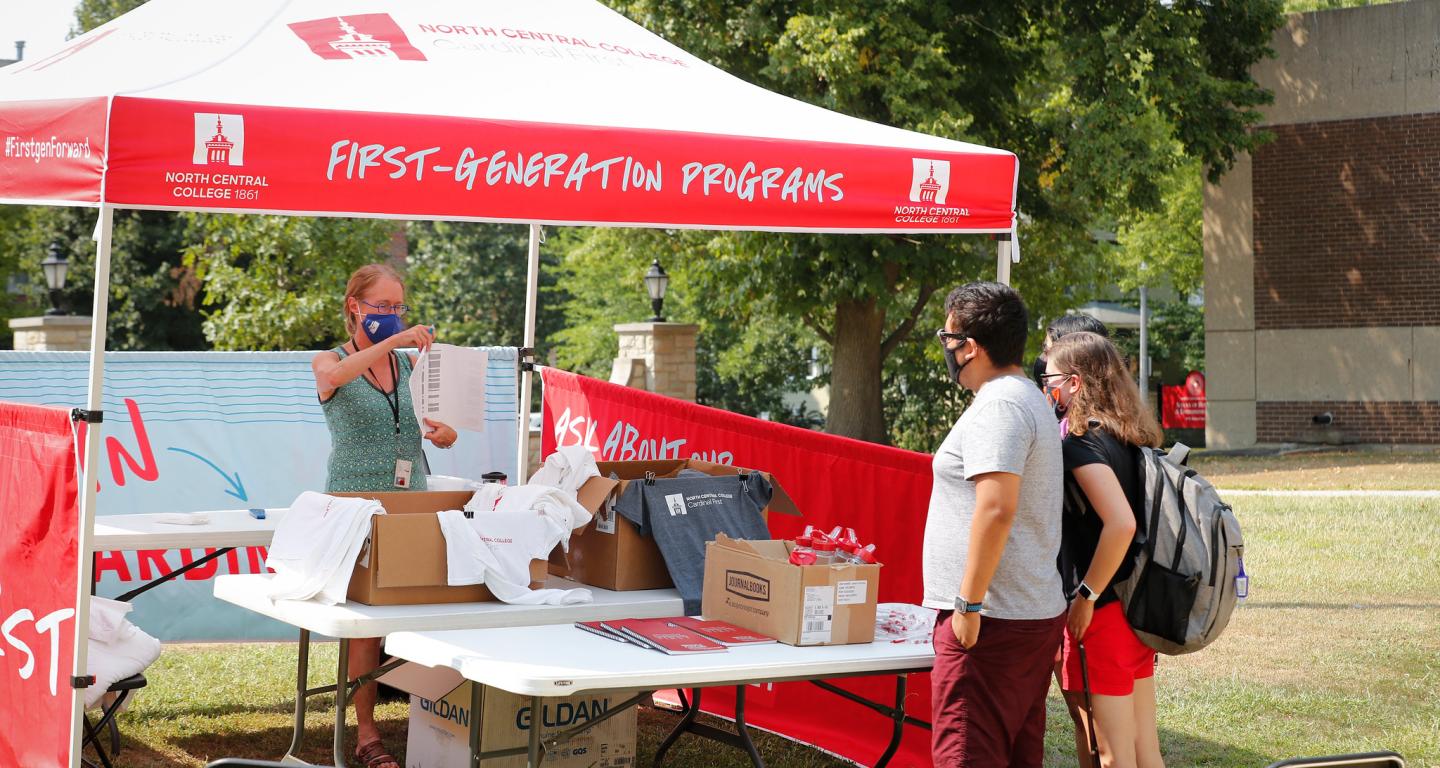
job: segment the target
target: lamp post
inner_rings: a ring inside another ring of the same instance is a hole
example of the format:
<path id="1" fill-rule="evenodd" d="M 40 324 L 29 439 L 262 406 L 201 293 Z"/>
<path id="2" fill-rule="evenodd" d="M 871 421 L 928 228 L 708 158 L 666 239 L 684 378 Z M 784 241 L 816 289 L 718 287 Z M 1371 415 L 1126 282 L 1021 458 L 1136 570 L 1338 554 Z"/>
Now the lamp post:
<path id="1" fill-rule="evenodd" d="M 650 322 L 665 322 L 665 318 L 661 315 L 665 295 L 668 287 L 669 277 L 656 258 L 652 263 L 644 278 L 654 315 Z"/>
<path id="2" fill-rule="evenodd" d="M 52 306 L 44 312 L 46 316 L 55 316 L 68 314 L 60 306 L 61 292 L 64 286 L 68 269 L 68 261 L 63 257 L 59 243 L 55 242 L 50 245 L 47 258 L 41 262 Z"/>

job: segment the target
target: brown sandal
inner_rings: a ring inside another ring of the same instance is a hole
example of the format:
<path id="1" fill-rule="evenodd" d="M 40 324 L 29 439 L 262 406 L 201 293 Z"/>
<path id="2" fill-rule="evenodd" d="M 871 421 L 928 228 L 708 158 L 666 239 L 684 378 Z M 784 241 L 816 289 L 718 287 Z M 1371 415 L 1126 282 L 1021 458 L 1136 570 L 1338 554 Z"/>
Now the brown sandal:
<path id="1" fill-rule="evenodd" d="M 399 762 L 386 751 L 381 739 L 377 738 L 367 744 L 358 746 L 354 757 L 360 761 L 365 768 L 380 768 L 387 765 L 399 766 Z"/>

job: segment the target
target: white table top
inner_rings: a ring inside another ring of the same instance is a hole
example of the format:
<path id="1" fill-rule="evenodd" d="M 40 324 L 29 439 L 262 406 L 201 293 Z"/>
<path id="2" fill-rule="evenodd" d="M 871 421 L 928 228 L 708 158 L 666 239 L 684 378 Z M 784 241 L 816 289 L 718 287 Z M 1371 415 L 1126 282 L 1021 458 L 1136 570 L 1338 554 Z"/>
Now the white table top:
<path id="1" fill-rule="evenodd" d="M 96 551 L 158 549 L 269 546 L 279 519 L 289 508 L 270 508 L 264 520 L 255 520 L 246 509 L 199 512 L 209 517 L 207 524 L 181 525 L 158 522 L 162 515 L 148 514 L 98 516 L 95 521 L 92 549 Z"/>
<path id="2" fill-rule="evenodd" d="M 584 587 L 593 593 L 594 603 L 560 606 L 523 606 L 498 602 L 380 606 L 351 603 L 329 606 L 312 601 L 272 600 L 266 596 L 268 582 L 273 575 L 249 575 L 222 575 L 215 579 L 214 593 L 217 598 L 274 619 L 327 636 L 349 638 L 382 637 L 401 631 L 493 628 L 551 624 L 569 625 L 581 621 L 627 618 L 657 618 L 678 615 L 683 611 L 683 601 L 675 589 L 617 592 L 583 585 L 553 576 L 545 583 L 548 588 L 570 589 Z"/>
<path id="3" fill-rule="evenodd" d="M 387 636 L 384 648 L 389 654 L 430 667 L 447 667 L 457 670 L 464 678 L 520 695 L 563 696 L 589 690 L 647 690 L 807 679 L 930 670 L 935 656 L 930 642 L 905 643 L 881 642 L 850 645 L 795 647 L 778 643 L 728 649 L 724 652 L 673 656 L 595 635 L 570 625 L 446 631 L 401 631 Z"/>

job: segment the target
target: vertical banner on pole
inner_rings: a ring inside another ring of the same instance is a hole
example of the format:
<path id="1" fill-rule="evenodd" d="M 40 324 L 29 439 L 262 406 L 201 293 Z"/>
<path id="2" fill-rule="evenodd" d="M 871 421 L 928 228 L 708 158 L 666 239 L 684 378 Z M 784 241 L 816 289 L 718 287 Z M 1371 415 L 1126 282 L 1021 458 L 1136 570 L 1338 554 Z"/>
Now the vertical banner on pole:
<path id="1" fill-rule="evenodd" d="M 75 699 L 70 679 L 74 650 L 76 577 L 79 560 L 76 448 L 68 410 L 0 402 L 0 516 L 0 651 L 0 741 L 0 765 L 48 768 L 70 765 L 70 727 Z"/>

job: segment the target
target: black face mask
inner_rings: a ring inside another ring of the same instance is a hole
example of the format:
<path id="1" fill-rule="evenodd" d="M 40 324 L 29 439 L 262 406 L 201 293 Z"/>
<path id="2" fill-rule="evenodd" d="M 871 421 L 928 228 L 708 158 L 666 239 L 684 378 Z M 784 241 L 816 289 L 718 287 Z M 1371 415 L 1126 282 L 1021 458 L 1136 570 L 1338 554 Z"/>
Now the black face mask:
<path id="1" fill-rule="evenodd" d="M 1044 375 L 1047 369 L 1047 361 L 1046 357 L 1042 352 L 1035 360 L 1032 366 L 1032 376 L 1036 383 L 1044 388 Z"/>
<path id="2" fill-rule="evenodd" d="M 968 360 L 963 363 L 959 361 L 958 354 L 964 349 L 964 343 L 955 349 L 942 348 L 943 354 L 950 379 L 953 383 L 959 384 L 959 378 L 964 367 L 968 365 L 970 361 Z"/>

